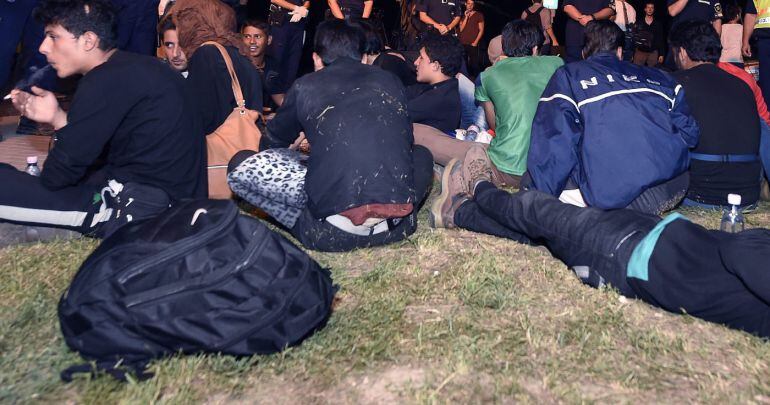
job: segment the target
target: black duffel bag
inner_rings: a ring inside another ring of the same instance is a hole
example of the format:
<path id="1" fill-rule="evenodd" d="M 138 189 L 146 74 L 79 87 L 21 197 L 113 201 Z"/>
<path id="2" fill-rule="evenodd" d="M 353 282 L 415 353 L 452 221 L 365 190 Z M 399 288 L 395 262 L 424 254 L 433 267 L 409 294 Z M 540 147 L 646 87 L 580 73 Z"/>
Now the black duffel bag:
<path id="1" fill-rule="evenodd" d="M 275 353 L 298 343 L 324 325 L 330 314 L 335 289 L 329 272 L 289 241 L 253 218 L 241 215 L 232 201 L 199 200 L 179 204 L 153 219 L 127 224 L 105 240 L 83 264 L 59 304 L 59 319 L 66 344 L 92 363 L 74 366 L 62 372 L 62 380 L 70 381 L 74 373 L 102 370 L 124 381 L 126 372 L 133 372 L 141 379 L 149 377 L 144 371 L 151 360 L 175 354 L 218 353 L 240 356 Z"/>

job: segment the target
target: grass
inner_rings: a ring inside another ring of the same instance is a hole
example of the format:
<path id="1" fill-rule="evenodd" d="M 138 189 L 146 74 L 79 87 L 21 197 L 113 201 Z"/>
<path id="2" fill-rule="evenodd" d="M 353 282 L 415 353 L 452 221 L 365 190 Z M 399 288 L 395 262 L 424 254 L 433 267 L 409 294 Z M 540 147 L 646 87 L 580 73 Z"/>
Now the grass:
<path id="1" fill-rule="evenodd" d="M 59 402 L 90 403 L 350 403 L 543 402 L 547 403 L 690 402 L 770 403 L 770 344 L 753 336 L 685 316 L 669 314 L 638 301 L 628 300 L 609 290 L 593 290 L 582 285 L 563 265 L 541 249 L 464 231 L 431 230 L 427 225 L 425 209 L 419 231 L 409 240 L 392 246 L 340 254 L 310 252 L 320 263 L 331 268 L 340 288 L 338 305 L 327 327 L 299 346 L 276 355 L 245 358 L 211 355 L 176 357 L 155 362 L 151 366 L 156 378 L 143 382 L 118 383 L 106 376 L 80 378 L 68 385 L 59 381 L 58 372 L 82 360 L 65 346 L 59 331 L 55 305 L 74 273 L 98 243 L 87 240 L 30 245 L 0 250 L 0 403 Z M 747 217 L 748 227 L 770 227 L 770 206 L 765 205 Z M 709 227 L 718 227 L 719 214 L 702 211 L 684 211 L 690 218 Z"/>

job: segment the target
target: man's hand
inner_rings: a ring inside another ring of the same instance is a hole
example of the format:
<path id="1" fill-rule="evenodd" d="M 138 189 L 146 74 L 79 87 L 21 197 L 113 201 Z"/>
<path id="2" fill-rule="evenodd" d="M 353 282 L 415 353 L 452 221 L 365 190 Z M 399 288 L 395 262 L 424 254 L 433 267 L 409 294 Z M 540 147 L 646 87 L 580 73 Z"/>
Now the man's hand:
<path id="1" fill-rule="evenodd" d="M 586 26 L 589 22 L 593 20 L 593 17 L 590 15 L 581 15 L 578 21 L 582 26 Z"/>
<path id="2" fill-rule="evenodd" d="M 742 54 L 746 57 L 752 57 L 751 48 L 749 44 L 750 43 L 744 43 L 742 46 Z"/>
<path id="3" fill-rule="evenodd" d="M 438 30 L 441 35 L 445 35 L 448 31 L 448 29 L 446 25 L 442 24 L 436 24 L 434 27 Z"/>
<path id="4" fill-rule="evenodd" d="M 293 11 L 292 11 L 287 14 L 291 15 L 290 22 L 293 23 L 299 22 L 301 19 L 307 17 L 309 10 L 302 6 L 298 5 L 294 7 Z"/>
<path id="5" fill-rule="evenodd" d="M 15 88 L 11 93 L 11 99 L 14 106 L 21 114 L 31 120 L 39 123 L 50 124 L 57 130 L 66 125 L 67 121 L 66 113 L 61 109 L 55 96 L 52 92 L 33 86 L 31 94 Z"/>

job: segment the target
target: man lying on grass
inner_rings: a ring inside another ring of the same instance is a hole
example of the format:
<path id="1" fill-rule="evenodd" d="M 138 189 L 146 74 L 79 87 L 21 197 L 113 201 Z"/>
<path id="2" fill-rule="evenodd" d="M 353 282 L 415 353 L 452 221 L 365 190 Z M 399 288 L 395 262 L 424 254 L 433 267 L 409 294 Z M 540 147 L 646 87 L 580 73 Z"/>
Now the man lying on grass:
<path id="1" fill-rule="evenodd" d="M 45 0 L 34 13 L 45 26 L 46 36 L 39 49 L 61 78 L 83 74 L 68 112 L 63 111 L 52 93 L 33 87 L 30 93 L 17 89 L 12 92 L 12 102 L 22 115 L 38 122 L 51 124 L 56 130 L 56 142 L 49 154 L 40 178 L 34 177 L 0 163 L 0 246 L 27 241 L 43 234 L 51 227 L 60 228 L 100 237 L 104 236 L 126 222 L 157 214 L 167 209 L 170 203 L 179 199 L 205 196 L 205 150 L 203 134 L 192 113 L 189 98 L 184 96 L 183 77 L 155 58 L 116 50 L 116 15 L 109 0 Z"/>
<path id="2" fill-rule="evenodd" d="M 574 271 L 583 282 L 594 287 L 611 286 L 627 297 L 640 299 L 671 312 L 684 313 L 712 322 L 719 323 L 764 337 L 770 337 L 770 274 L 766 262 L 770 254 L 770 229 L 754 229 L 735 234 L 706 229 L 691 222 L 679 214 L 672 214 L 662 220 L 658 217 L 626 209 L 607 211 L 564 204 L 551 195 L 536 191 L 524 191 L 513 195 L 498 189 L 491 183 L 492 169 L 488 161 L 478 160 L 464 176 L 463 162 L 455 160 L 447 165 L 442 180 L 442 193 L 431 210 L 432 222 L 451 229 L 457 223 L 475 223 L 478 231 L 524 243 L 542 244 Z"/>

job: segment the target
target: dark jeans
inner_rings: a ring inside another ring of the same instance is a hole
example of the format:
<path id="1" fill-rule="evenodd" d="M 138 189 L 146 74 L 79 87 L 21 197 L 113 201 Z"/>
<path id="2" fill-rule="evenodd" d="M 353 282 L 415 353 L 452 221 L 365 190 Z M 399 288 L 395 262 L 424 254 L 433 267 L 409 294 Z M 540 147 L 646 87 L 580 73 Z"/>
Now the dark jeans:
<path id="1" fill-rule="evenodd" d="M 757 56 L 760 64 L 759 79 L 759 85 L 762 91 L 763 96 L 767 101 L 770 96 L 770 69 L 767 68 L 770 64 L 770 37 L 765 39 L 759 39 L 757 42 L 758 54 Z M 766 67 L 766 70 L 762 70 L 762 66 Z"/>
<path id="2" fill-rule="evenodd" d="M 414 145 L 414 178 L 416 199 L 412 213 L 406 217 L 392 221 L 390 230 L 370 236 L 360 236 L 343 231 L 322 219 L 316 219 L 306 208 L 290 232 L 296 238 L 305 246 L 314 250 L 333 252 L 339 252 L 350 251 L 357 248 L 363 248 L 390 244 L 404 239 L 415 232 L 417 225 L 417 215 L 421 206 L 427 197 L 433 181 L 433 161 L 430 153 L 425 147 Z"/>
<path id="3" fill-rule="evenodd" d="M 44 27 L 30 15 L 40 1 L 34 0 L 10 2 L 0 0 L 0 92 L 10 88 L 15 84 L 10 82 L 13 73 L 14 57 L 17 47 L 21 42 L 21 52 L 17 61 L 21 71 L 21 76 L 26 77 L 30 74 L 30 67 L 42 67 L 47 65 L 45 56 L 39 53 L 38 49 L 44 37 Z M 52 90 L 56 81 L 55 71 L 50 71 L 37 85 L 48 90 Z"/>
<path id="4" fill-rule="evenodd" d="M 583 45 L 566 45 L 565 48 L 565 52 L 566 54 L 564 59 L 567 63 L 580 61 L 583 59 L 582 54 Z"/>
<path id="5" fill-rule="evenodd" d="M 56 190 L 51 190 L 43 186 L 39 177 L 32 176 L 9 165 L 0 162 L 0 221 L 25 225 L 66 229 L 91 236 L 104 237 L 109 235 L 127 222 L 144 219 L 158 215 L 169 207 L 170 200 L 167 194 L 159 189 L 134 183 L 123 184 L 123 190 L 112 196 L 103 189 L 104 184 L 96 184 L 85 182 L 77 185 Z"/>
<path id="6" fill-rule="evenodd" d="M 279 69 L 279 74 L 288 89 L 296 79 L 302 55 L 303 46 L 305 31 L 305 22 L 294 23 L 286 22 L 280 26 L 271 26 L 271 32 L 272 40 L 270 48 L 271 55 L 278 61 Z"/>
<path id="7" fill-rule="evenodd" d="M 157 11 L 159 0 L 112 0 L 117 10 L 117 24 L 118 48 L 127 51 L 140 54 L 154 56 L 156 51 L 158 41 L 157 30 L 158 18 Z"/>
<path id="8" fill-rule="evenodd" d="M 658 217 L 627 210 L 604 211 L 593 208 L 582 208 L 562 203 L 553 196 L 537 191 L 523 191 L 512 195 L 485 181 L 477 186 L 474 200 L 464 203 L 455 214 L 454 221 L 457 226 L 465 229 L 511 239 L 524 243 L 535 243 L 545 245 L 552 254 L 574 270 L 584 283 L 597 287 L 608 284 L 618 289 L 621 294 L 631 297 L 637 296 L 626 282 L 626 266 L 636 245 L 660 221 Z"/>
<path id="9" fill-rule="evenodd" d="M 481 60 L 479 47 L 470 45 L 464 45 L 466 55 L 466 59 L 469 77 L 474 78 L 479 75 L 481 67 Z"/>

